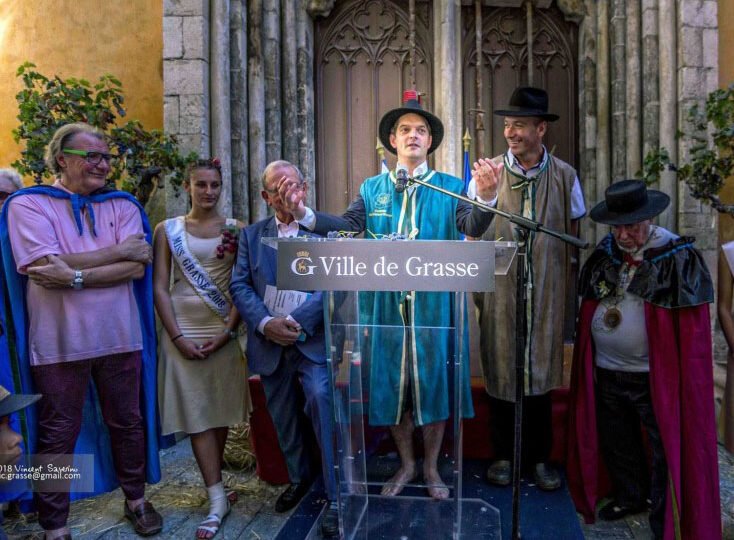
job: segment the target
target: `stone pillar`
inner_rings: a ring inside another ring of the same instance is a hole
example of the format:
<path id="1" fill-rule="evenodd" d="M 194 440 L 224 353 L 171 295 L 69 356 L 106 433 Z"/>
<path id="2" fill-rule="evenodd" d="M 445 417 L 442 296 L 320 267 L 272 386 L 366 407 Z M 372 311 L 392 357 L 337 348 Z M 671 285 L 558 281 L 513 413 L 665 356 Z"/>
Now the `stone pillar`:
<path id="1" fill-rule="evenodd" d="M 308 193 L 308 204 L 313 207 L 316 203 L 317 179 L 315 175 L 315 122 L 313 76 L 314 41 L 313 36 L 313 21 L 305 7 L 299 4 L 296 14 L 296 36 L 297 48 L 296 52 L 297 70 L 297 134 L 298 162 L 305 178 L 309 179 L 311 188 Z"/>
<path id="2" fill-rule="evenodd" d="M 610 48 L 611 56 L 610 60 L 611 90 L 611 130 L 612 134 L 610 151 L 611 155 L 611 163 L 612 181 L 622 180 L 626 175 L 626 146 L 625 142 L 626 136 L 627 118 L 626 95 L 627 91 L 626 74 L 626 0 L 612 0 L 611 4 L 610 33 Z"/>
<path id="3" fill-rule="evenodd" d="M 265 141 L 266 159 L 268 163 L 282 158 L 281 111 L 281 48 L 280 3 L 273 1 L 266 1 L 262 3 L 263 8 L 262 31 L 262 63 L 265 86 L 264 92 L 265 100 Z"/>
<path id="4" fill-rule="evenodd" d="M 250 221 L 256 221 L 263 218 L 267 215 L 267 208 L 260 194 L 261 190 L 260 176 L 267 163 L 265 148 L 265 88 L 263 62 L 262 34 L 263 9 L 262 0 L 251 0 L 247 2 L 248 12 L 248 106 L 249 112 L 248 116 L 249 166 Z"/>
<path id="5" fill-rule="evenodd" d="M 641 67 L 641 39 L 640 16 L 640 0 L 628 0 L 626 8 L 626 119 L 626 162 L 625 177 L 634 179 L 642 167 L 641 118 L 640 119 L 642 74 Z"/>
<path id="6" fill-rule="evenodd" d="M 210 74 L 211 86 L 211 156 L 219 157 L 222 163 L 222 190 L 218 205 L 219 212 L 225 216 L 232 216 L 232 181 L 230 111 L 230 0 L 211 0 L 212 11 L 211 16 Z"/>
<path id="7" fill-rule="evenodd" d="M 657 149 L 659 144 L 659 113 L 660 109 L 659 92 L 658 11 L 657 0 L 642 0 L 642 101 L 643 105 L 642 112 L 642 141 L 643 155 Z"/>
<path id="8" fill-rule="evenodd" d="M 232 204 L 232 216 L 245 223 L 249 221 L 250 212 L 249 205 L 249 182 L 248 121 L 247 76 L 247 9 L 245 0 L 231 0 L 230 11 L 230 91 L 231 137 Z"/>
<path id="9" fill-rule="evenodd" d="M 676 104 L 677 100 L 676 67 L 676 46 L 677 42 L 676 21 L 676 9 L 675 0 L 659 0 L 659 41 L 660 113 L 659 120 L 660 146 L 667 149 L 673 163 L 678 163 L 677 145 L 675 136 L 678 125 L 677 120 L 678 112 Z M 658 220 L 661 225 L 671 230 L 677 230 L 677 217 L 678 200 L 677 179 L 675 173 L 671 171 L 666 171 L 661 174 L 660 189 L 671 196 L 671 205 L 659 216 Z"/>
<path id="10" fill-rule="evenodd" d="M 433 76 L 433 84 L 435 96 L 435 114 L 442 120 L 445 130 L 443 141 L 435 153 L 435 165 L 436 169 L 461 177 L 462 173 L 461 147 L 462 133 L 462 122 L 461 117 L 462 105 L 461 48 L 457 45 L 460 41 L 461 32 L 460 25 L 460 0 L 438 0 L 433 3 L 435 27 L 434 34 L 436 55 Z"/>
<path id="11" fill-rule="evenodd" d="M 281 44 L 282 63 L 281 68 L 282 94 L 282 158 L 294 164 L 298 165 L 297 102 L 297 39 L 296 34 L 297 30 L 296 21 L 297 0 L 281 0 L 281 33 L 283 37 Z"/>
<path id="12" fill-rule="evenodd" d="M 610 157 L 610 96 L 608 83 L 610 79 L 609 22 L 609 0 L 600 0 L 597 4 L 597 145 L 596 178 L 596 191 L 597 199 L 601 200 L 607 187 L 611 180 Z M 600 241 L 607 232 L 607 227 L 595 226 L 595 238 L 596 242 Z"/>
<path id="13" fill-rule="evenodd" d="M 586 0 L 586 14 L 580 22 L 579 33 L 579 105 L 580 121 L 579 125 L 580 147 L 580 167 L 579 174 L 584 193 L 587 210 L 599 199 L 596 186 L 597 169 L 597 103 L 596 99 L 597 91 L 597 26 L 596 3 L 592 0 Z M 581 224 L 581 236 L 592 242 L 596 239 L 595 224 L 589 219 L 582 219 Z M 583 260 L 588 255 L 587 251 L 580 254 Z"/>
<path id="14" fill-rule="evenodd" d="M 176 136 L 183 152 L 194 151 L 208 156 L 210 141 L 209 97 L 209 0 L 194 0 L 184 1 L 165 0 L 163 12 L 164 50 L 163 69 L 164 91 L 164 124 L 168 132 Z M 180 215 L 187 212 L 188 206 L 187 199 L 183 192 L 167 183 L 166 188 L 166 216 Z"/>

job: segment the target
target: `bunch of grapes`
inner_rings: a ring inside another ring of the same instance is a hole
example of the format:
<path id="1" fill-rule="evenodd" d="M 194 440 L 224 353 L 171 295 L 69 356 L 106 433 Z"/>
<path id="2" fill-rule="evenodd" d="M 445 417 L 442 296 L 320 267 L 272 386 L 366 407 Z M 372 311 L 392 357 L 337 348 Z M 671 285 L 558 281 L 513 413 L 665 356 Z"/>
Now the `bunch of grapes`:
<path id="1" fill-rule="evenodd" d="M 224 259 L 226 252 L 233 253 L 237 252 L 238 242 L 238 229 L 234 226 L 222 226 L 221 242 L 216 249 L 216 255 L 218 259 Z"/>

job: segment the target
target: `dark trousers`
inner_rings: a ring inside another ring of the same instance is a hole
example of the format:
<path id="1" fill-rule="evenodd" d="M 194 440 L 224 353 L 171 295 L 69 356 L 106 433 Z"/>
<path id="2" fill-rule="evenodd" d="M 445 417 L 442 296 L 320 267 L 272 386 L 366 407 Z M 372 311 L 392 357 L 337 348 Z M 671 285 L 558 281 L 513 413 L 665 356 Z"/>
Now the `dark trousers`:
<path id="1" fill-rule="evenodd" d="M 548 461 L 552 442 L 552 415 L 550 393 L 534 396 L 525 396 L 523 401 L 522 444 L 522 460 L 527 465 L 533 465 L 537 463 L 544 463 Z M 490 431 L 496 460 L 506 460 L 513 461 L 514 443 L 514 402 L 501 400 L 490 396 Z"/>
<path id="2" fill-rule="evenodd" d="M 271 375 L 260 375 L 266 399 L 267 408 L 273 420 L 280 446 L 285 458 L 291 483 L 308 482 L 312 477 L 307 445 L 307 426 L 304 422 L 310 421 L 321 451 L 321 461 L 323 477 L 328 500 L 336 501 L 336 481 L 334 465 L 333 431 L 334 427 L 328 368 L 326 364 L 317 364 L 311 361 L 294 346 L 283 348 L 282 356 L 277 368 Z M 305 403 L 300 400 L 302 394 Z"/>
<path id="3" fill-rule="evenodd" d="M 597 417 L 601 451 L 612 481 L 615 503 L 620 506 L 645 507 L 647 498 L 651 499 L 650 527 L 656 538 L 662 538 L 667 478 L 667 466 L 660 434 L 652 406 L 648 374 L 614 371 L 596 368 Z M 644 426 L 652 454 L 651 472 L 648 470 L 640 423 Z"/>
<path id="4" fill-rule="evenodd" d="M 134 500 L 144 497 L 145 479 L 145 456 L 143 423 L 139 405 L 141 361 L 140 350 L 90 359 L 31 367 L 37 393 L 44 395 L 38 403 L 38 454 L 72 454 L 81 428 L 83 406 L 90 378 L 95 382 L 103 417 L 109 432 L 115 470 L 122 489 L 127 499 Z M 63 492 L 36 492 L 36 499 L 39 515 L 39 524 L 46 530 L 58 529 L 66 525 L 69 509 L 69 489 Z"/>

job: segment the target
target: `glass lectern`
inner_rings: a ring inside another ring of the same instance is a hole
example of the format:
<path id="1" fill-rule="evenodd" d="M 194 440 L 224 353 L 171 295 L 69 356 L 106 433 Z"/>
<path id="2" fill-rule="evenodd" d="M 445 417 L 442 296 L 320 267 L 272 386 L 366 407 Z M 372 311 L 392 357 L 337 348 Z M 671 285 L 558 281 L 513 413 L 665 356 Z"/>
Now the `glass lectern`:
<path id="1" fill-rule="evenodd" d="M 472 251 L 493 250 L 494 274 L 506 274 L 516 250 L 513 242 L 437 242 L 360 240 L 349 239 L 336 248 L 346 257 L 358 254 L 366 261 L 365 269 L 381 257 L 364 251 L 388 244 L 396 254 L 396 268 L 405 270 L 406 291 L 397 290 L 393 283 L 388 291 L 375 290 L 383 282 L 360 275 L 353 276 L 348 290 L 333 290 L 339 285 L 324 279 L 324 305 L 326 345 L 331 377 L 335 425 L 335 446 L 341 538 L 362 540 L 446 538 L 480 540 L 501 538 L 500 511 L 483 500 L 462 497 L 462 413 L 470 402 L 468 334 L 466 291 L 476 290 L 476 284 L 459 292 L 437 292 L 434 283 L 461 266 L 430 262 L 425 254 L 448 253 L 454 247 L 466 250 L 469 243 Z M 416 428 L 411 446 L 417 459 L 415 476 L 396 497 L 382 494 L 401 463 L 389 428 L 409 410 Z M 424 478 L 422 425 L 446 421 L 438 458 L 440 481 Z M 302 246 L 295 251 L 301 260 L 307 257 L 318 268 L 318 244 L 340 242 L 338 239 L 289 240 Z M 493 290 L 493 275 L 487 275 L 482 290 Z M 442 313 L 420 312 L 441 306 Z M 441 500 L 431 496 L 430 492 L 448 495 Z M 323 268 L 334 266 L 327 258 Z M 309 537 L 318 538 L 318 527 Z M 396 307 L 390 315 L 390 304 Z"/>

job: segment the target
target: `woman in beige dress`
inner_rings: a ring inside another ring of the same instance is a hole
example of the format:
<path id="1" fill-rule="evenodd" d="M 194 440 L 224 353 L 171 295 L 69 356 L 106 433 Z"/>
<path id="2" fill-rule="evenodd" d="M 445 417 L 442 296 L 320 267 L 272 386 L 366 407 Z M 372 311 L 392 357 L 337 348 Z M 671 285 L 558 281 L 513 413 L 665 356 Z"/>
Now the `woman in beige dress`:
<path id="1" fill-rule="evenodd" d="M 196 530 L 196 538 L 209 539 L 215 536 L 229 511 L 230 502 L 222 483 L 223 454 L 229 426 L 247 421 L 250 410 L 246 364 L 238 339 L 239 315 L 229 299 L 228 291 L 232 268 L 236 259 L 236 235 L 243 225 L 235 220 L 223 218 L 216 209 L 222 188 L 221 170 L 217 159 L 199 161 L 189 167 L 183 185 L 191 200 L 191 209 L 187 215 L 169 219 L 159 224 L 154 232 L 154 294 L 156 310 L 163 326 L 159 341 L 159 404 L 163 434 L 186 433 L 190 435 L 192 449 L 208 492 L 210 505 L 209 513 Z"/>

